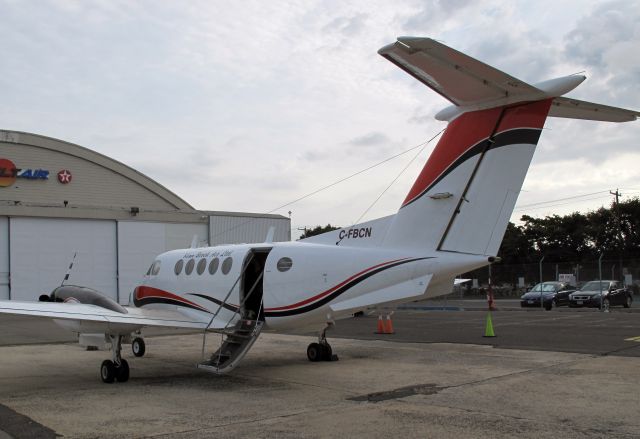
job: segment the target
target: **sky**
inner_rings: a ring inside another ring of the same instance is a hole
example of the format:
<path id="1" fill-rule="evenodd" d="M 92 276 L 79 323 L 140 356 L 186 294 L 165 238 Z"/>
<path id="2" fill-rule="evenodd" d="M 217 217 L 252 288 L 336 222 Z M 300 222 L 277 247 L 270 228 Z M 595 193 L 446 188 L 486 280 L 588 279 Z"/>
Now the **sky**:
<path id="1" fill-rule="evenodd" d="M 403 35 L 431 37 L 529 83 L 585 71 L 588 79 L 568 96 L 640 111 L 640 2 L 571 0 L 503 1 L 432 0 L 414 1 L 155 1 L 54 1 L 0 0 L 2 68 L 0 72 L 0 129 L 31 132 L 75 143 L 116 159 L 154 179 L 199 209 L 291 214 L 294 239 L 303 228 L 328 223 L 343 226 L 395 213 L 436 143 L 413 150 L 295 203 L 289 203 L 424 143 L 445 127 L 432 116 L 450 103 L 378 55 L 376 50 Z M 611 204 L 610 190 L 620 189 L 624 199 L 640 195 L 640 122 L 614 124 L 549 118 L 512 217 L 515 222 L 523 215 L 542 216 L 592 210 Z"/>

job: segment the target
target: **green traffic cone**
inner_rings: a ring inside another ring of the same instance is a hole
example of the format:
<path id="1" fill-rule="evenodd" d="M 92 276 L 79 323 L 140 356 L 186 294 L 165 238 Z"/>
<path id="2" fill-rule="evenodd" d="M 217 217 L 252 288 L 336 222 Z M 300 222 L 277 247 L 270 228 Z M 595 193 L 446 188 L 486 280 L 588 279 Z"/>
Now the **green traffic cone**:
<path id="1" fill-rule="evenodd" d="M 491 316 L 491 315 L 490 311 L 487 315 L 485 331 L 485 333 L 483 337 L 496 337 L 493 328 Z"/>

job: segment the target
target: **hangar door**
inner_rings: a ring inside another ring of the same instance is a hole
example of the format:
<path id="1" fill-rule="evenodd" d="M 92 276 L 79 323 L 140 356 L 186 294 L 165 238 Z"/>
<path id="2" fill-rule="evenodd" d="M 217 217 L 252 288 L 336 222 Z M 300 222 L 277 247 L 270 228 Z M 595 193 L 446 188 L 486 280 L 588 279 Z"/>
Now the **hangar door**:
<path id="1" fill-rule="evenodd" d="M 118 243 L 119 303 L 124 304 L 129 304 L 130 296 L 134 288 L 141 283 L 145 274 L 157 255 L 166 251 L 181 248 L 189 248 L 194 236 L 198 236 L 198 246 L 208 246 L 208 229 L 207 224 L 183 224 L 131 221 L 119 221 L 118 226 Z"/>
<path id="2" fill-rule="evenodd" d="M 11 265 L 11 299 L 16 300 L 37 300 L 40 294 L 47 294 L 60 285 L 75 252 L 77 253 L 73 269 L 67 284 L 83 285 L 93 288 L 114 299 L 117 298 L 117 282 L 116 221 L 68 219 L 30 218 L 9 218 L 9 249 Z"/>

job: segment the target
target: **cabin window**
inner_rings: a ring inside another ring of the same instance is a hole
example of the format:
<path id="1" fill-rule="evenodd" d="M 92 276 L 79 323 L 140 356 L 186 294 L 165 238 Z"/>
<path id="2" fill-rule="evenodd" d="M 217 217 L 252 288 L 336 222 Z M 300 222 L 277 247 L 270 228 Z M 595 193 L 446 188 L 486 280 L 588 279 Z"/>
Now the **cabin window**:
<path id="1" fill-rule="evenodd" d="M 221 270 L 224 275 L 228 274 L 231 269 L 233 262 L 232 257 L 228 257 L 223 261 L 222 265 Z"/>
<path id="2" fill-rule="evenodd" d="M 175 274 L 178 275 L 181 273 L 184 263 L 185 262 L 181 259 L 176 262 L 174 269 Z"/>
<path id="3" fill-rule="evenodd" d="M 291 269 L 293 263 L 291 258 L 287 257 L 282 257 L 284 258 L 279 259 L 277 263 L 277 270 L 281 272 L 285 272 Z"/>
<path id="4" fill-rule="evenodd" d="M 215 274 L 217 272 L 219 265 L 219 259 L 218 257 L 214 257 L 209 264 L 209 268 L 208 270 L 211 275 Z"/>
<path id="5" fill-rule="evenodd" d="M 206 262 L 207 262 L 205 258 L 203 258 L 198 261 L 198 262 L 196 270 L 197 270 L 198 275 L 202 275 L 206 268 Z"/>
<path id="6" fill-rule="evenodd" d="M 160 260 L 156 260 L 152 266 L 151 273 L 152 275 L 156 275 L 159 273 L 161 265 L 161 261 Z"/>
<path id="7" fill-rule="evenodd" d="M 185 274 L 190 275 L 192 272 L 194 268 L 195 262 L 193 258 L 191 259 L 189 259 L 185 267 Z"/>

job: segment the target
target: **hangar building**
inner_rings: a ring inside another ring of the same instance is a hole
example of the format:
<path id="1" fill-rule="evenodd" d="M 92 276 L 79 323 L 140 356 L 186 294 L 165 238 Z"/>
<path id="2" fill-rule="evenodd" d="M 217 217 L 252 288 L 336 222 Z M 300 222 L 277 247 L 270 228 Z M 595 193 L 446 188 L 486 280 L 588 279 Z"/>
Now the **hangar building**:
<path id="1" fill-rule="evenodd" d="M 196 236 L 197 246 L 238 243 L 264 242 L 270 228 L 275 227 L 274 241 L 290 241 L 290 219 L 280 215 L 227 212 L 199 211 L 163 186 L 137 171 L 115 160 L 78 145 L 30 133 L 0 130 L 0 300 L 37 300 L 40 294 L 47 294 L 62 282 L 70 263 L 74 262 L 68 283 L 92 287 L 124 304 L 128 303 L 131 290 L 141 279 L 156 255 L 167 250 L 190 247 Z"/>

